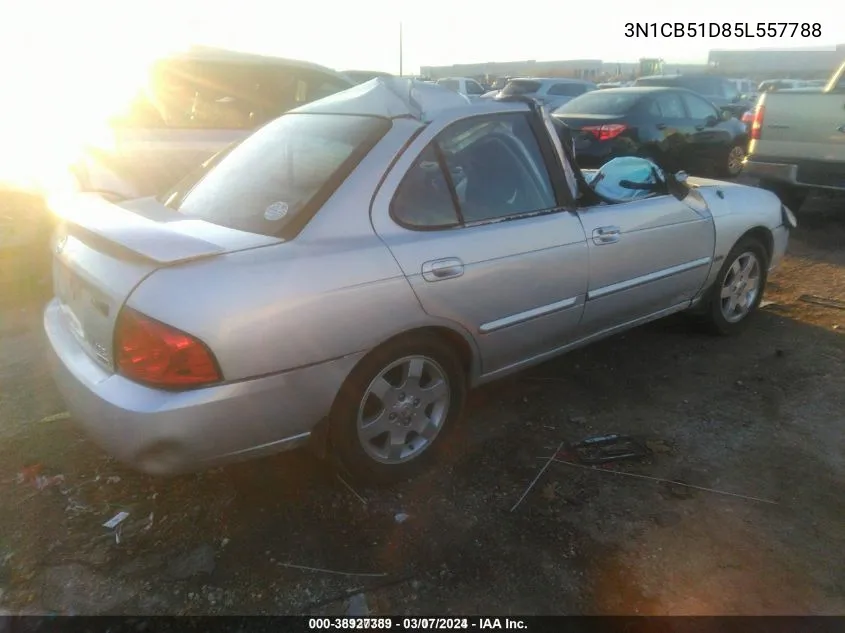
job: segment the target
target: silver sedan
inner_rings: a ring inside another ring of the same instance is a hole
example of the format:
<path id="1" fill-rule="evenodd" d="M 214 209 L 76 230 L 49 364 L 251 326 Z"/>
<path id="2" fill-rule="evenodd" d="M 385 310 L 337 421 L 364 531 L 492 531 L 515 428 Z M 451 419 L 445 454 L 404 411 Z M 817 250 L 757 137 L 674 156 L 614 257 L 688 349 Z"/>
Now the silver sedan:
<path id="1" fill-rule="evenodd" d="M 112 455 L 149 474 L 172 474 L 268 454 L 311 443 L 361 480 L 379 482 L 408 477 L 438 457 L 460 419 L 468 389 L 534 365 L 569 350 L 672 313 L 691 311 L 718 333 L 742 330 L 763 296 L 767 275 L 783 256 L 794 217 L 772 193 L 732 183 L 672 177 L 646 161 L 628 160 L 587 175 L 577 170 L 546 111 L 530 101 L 469 103 L 445 89 L 401 79 L 377 79 L 288 113 L 212 159 L 163 196 L 115 204 L 95 196 L 69 198 L 53 207 L 62 220 L 54 246 L 55 293 L 43 316 L 58 385 L 74 418 Z"/>

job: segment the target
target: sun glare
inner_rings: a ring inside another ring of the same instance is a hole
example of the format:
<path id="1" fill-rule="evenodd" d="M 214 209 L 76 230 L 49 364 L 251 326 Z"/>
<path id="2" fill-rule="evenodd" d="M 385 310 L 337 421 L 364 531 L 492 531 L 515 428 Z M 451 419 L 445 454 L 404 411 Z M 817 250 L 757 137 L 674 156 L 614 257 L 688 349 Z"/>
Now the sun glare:
<path id="1" fill-rule="evenodd" d="M 3 47 L 6 52 L 0 64 L 6 95 L 0 104 L 0 185 L 51 192 L 62 188 L 70 182 L 68 168 L 85 146 L 107 147 L 114 141 L 108 120 L 127 106 L 132 98 L 145 84 L 150 61 L 171 49 L 162 45 L 139 45 L 126 39 L 107 42 L 80 42 L 80 34 L 51 32 L 39 39 L 47 44 L 35 47 L 7 42 Z"/>

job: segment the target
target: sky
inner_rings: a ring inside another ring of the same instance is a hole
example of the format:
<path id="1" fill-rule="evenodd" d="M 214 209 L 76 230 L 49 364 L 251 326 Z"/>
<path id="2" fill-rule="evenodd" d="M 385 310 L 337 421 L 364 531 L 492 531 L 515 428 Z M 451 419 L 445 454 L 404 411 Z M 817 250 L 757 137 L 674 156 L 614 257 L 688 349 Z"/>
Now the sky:
<path id="1" fill-rule="evenodd" d="M 330 0 L 289 3 L 273 0 L 239 0 L 232 2 L 185 0 L 110 0 L 76 0 L 69 3 L 52 0 L 0 0 L 2 61 L 18 64 L 55 54 L 49 67 L 61 61 L 108 60 L 116 53 L 124 55 L 163 47 L 167 43 L 198 42 L 304 59 L 339 69 L 399 70 L 399 22 L 403 25 L 404 72 L 415 74 L 421 65 L 521 60 L 600 59 L 607 61 L 635 61 L 641 57 L 662 57 L 668 62 L 705 62 L 711 48 L 830 46 L 845 42 L 845 21 L 834 19 L 830 0 L 812 0 L 765 5 L 765 18 L 756 3 L 724 0 L 691 3 L 613 0 L 591 3 L 536 0 L 529 2 L 499 2 L 479 0 Z M 623 36 L 626 22 L 749 22 L 753 28 L 759 22 L 820 22 L 823 37 L 770 40 L 726 38 L 631 39 Z"/>
<path id="2" fill-rule="evenodd" d="M 418 74 L 420 66 L 497 61 L 599 59 L 608 62 L 635 62 L 641 57 L 659 57 L 670 63 L 705 63 L 710 48 L 736 48 L 830 46 L 845 42 L 845 21 L 833 18 L 833 0 L 811 0 L 765 5 L 766 22 L 819 22 L 821 38 L 773 40 L 683 38 L 631 39 L 624 36 L 626 22 L 749 22 L 753 31 L 762 13 L 749 0 L 709 0 L 698 2 L 604 0 L 600 2 L 455 0 L 329 0 L 287 2 L 271 0 L 0 0 L 0 75 L 4 85 L 0 107 L 0 181 L 28 182 L 32 174 L 53 173 L 48 163 L 66 164 L 83 143 L 95 142 L 100 134 L 106 143 L 105 114 L 116 110 L 142 84 L 146 64 L 156 55 L 193 44 L 212 45 L 315 62 L 339 70 L 377 70 L 399 73 L 399 27 L 402 23 L 405 74 Z"/>

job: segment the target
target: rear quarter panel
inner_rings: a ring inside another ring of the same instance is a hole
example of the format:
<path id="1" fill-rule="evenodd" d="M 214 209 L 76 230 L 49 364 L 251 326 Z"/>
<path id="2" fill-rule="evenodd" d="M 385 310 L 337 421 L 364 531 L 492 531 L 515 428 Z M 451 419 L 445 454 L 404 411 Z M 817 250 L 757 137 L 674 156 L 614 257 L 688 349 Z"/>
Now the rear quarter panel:
<path id="1" fill-rule="evenodd" d="M 425 314 L 392 254 L 374 233 L 368 214 L 372 196 L 388 163 L 399 152 L 418 124 L 410 121 L 396 121 L 393 128 L 293 241 L 161 270 L 148 277 L 129 298 L 127 305 L 195 336 L 205 342 L 216 355 L 226 381 L 239 380 L 310 365 L 372 349 L 389 338 L 408 330 L 441 324 Z M 471 345 L 471 336 L 460 332 Z"/>

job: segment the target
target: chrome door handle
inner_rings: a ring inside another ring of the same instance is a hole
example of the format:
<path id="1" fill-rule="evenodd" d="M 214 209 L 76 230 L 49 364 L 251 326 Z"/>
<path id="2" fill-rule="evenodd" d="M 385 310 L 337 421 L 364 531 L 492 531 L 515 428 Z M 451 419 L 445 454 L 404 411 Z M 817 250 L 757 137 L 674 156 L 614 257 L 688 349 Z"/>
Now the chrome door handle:
<path id="1" fill-rule="evenodd" d="M 426 262 L 422 266 L 422 277 L 427 281 L 432 282 L 459 277 L 464 273 L 464 266 L 461 260 L 457 258 L 445 258 Z"/>
<path id="2" fill-rule="evenodd" d="M 621 228 L 614 226 L 610 226 L 606 227 L 595 228 L 592 233 L 592 237 L 594 244 L 599 245 L 614 243 L 619 241 L 621 234 Z"/>

